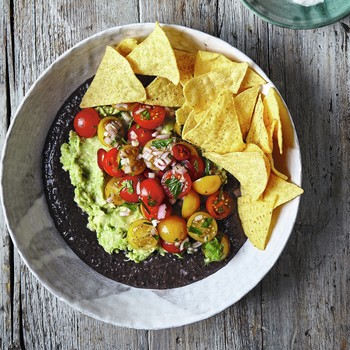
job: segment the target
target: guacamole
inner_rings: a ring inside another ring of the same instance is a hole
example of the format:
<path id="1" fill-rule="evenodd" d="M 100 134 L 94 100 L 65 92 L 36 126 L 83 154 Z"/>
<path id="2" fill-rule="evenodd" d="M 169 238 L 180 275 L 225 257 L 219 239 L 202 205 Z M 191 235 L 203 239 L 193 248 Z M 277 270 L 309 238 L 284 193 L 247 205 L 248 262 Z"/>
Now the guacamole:
<path id="1" fill-rule="evenodd" d="M 134 250 L 128 243 L 126 237 L 127 230 L 130 224 L 136 220 L 143 218 L 138 206 L 133 206 L 129 216 L 121 216 L 119 211 L 123 210 L 123 205 L 117 207 L 112 204 L 107 203 L 104 197 L 105 176 L 98 166 L 96 160 L 95 162 L 97 150 L 101 148 L 101 144 L 97 137 L 89 138 L 81 138 L 72 130 L 69 135 L 69 142 L 62 145 L 61 150 L 62 155 L 60 159 L 64 170 L 69 172 L 71 182 L 74 187 L 75 201 L 79 206 L 88 216 L 88 228 L 96 232 L 98 241 L 107 253 L 126 251 L 126 256 L 133 261 L 138 262 L 148 258 L 155 249 L 145 250 Z"/>

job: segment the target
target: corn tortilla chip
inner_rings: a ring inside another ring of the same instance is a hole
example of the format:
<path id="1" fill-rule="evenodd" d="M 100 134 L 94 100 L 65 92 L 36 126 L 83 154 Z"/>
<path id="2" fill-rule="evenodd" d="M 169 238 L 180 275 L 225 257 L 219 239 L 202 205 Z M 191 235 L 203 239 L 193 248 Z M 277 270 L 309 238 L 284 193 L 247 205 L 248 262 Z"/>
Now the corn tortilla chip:
<path id="1" fill-rule="evenodd" d="M 303 190 L 298 186 L 281 178 L 275 174 L 271 173 L 270 178 L 264 193 L 263 197 L 264 201 L 271 201 L 275 202 L 274 207 L 275 208 L 289 201 L 302 194 Z"/>
<path id="2" fill-rule="evenodd" d="M 134 49 L 137 47 L 138 43 L 137 39 L 135 38 L 127 38 L 123 40 L 116 46 L 116 49 L 119 53 L 125 57 L 126 56 Z"/>
<path id="3" fill-rule="evenodd" d="M 227 90 L 222 92 L 207 111 L 203 115 L 197 125 L 183 136 L 184 139 L 200 147 L 206 151 L 224 154 L 230 152 L 240 151 L 246 147 L 243 141 L 239 123 L 235 108 L 233 96 L 230 91 Z"/>
<path id="4" fill-rule="evenodd" d="M 266 153 L 272 153 L 272 149 L 273 145 L 272 140 L 266 128 L 264 121 L 264 105 L 262 101 L 261 95 L 259 95 L 255 108 L 250 127 L 246 140 L 247 143 L 253 143 L 257 145 Z"/>
<path id="5" fill-rule="evenodd" d="M 186 134 L 194 128 L 197 124 L 195 117 L 196 114 L 195 111 L 192 110 L 188 116 L 183 126 L 182 133 L 182 138 L 185 139 Z"/>
<path id="6" fill-rule="evenodd" d="M 271 228 L 272 214 L 275 203 L 273 201 L 253 200 L 247 196 L 242 196 L 237 199 L 238 212 L 242 225 L 244 231 L 249 240 L 257 249 L 264 250 L 271 234 Z"/>
<path id="7" fill-rule="evenodd" d="M 201 51 L 200 49 L 197 53 L 194 71 L 194 76 L 197 77 L 201 75 L 206 74 L 210 72 L 217 72 L 221 74 L 230 78 L 229 85 L 225 88 L 229 88 L 235 95 L 237 93 L 246 74 L 248 68 L 248 64 L 246 62 L 240 63 L 232 61 L 226 57 L 224 55 L 207 51 Z"/>
<path id="8" fill-rule="evenodd" d="M 240 87 L 240 91 L 250 88 L 254 86 L 258 86 L 266 84 L 266 81 L 257 73 L 251 68 L 248 68 L 248 69 L 244 78 L 242 82 Z"/>
<path id="9" fill-rule="evenodd" d="M 183 105 L 185 101 L 183 94 L 183 89 L 181 84 L 175 85 L 167 79 L 162 77 L 158 77 L 152 81 L 146 88 L 147 99 L 143 102 L 149 105 L 158 105 L 166 107 L 179 107 Z"/>
<path id="10" fill-rule="evenodd" d="M 191 106 L 186 102 L 184 102 L 182 106 L 178 109 L 175 112 L 176 117 L 176 121 L 179 125 L 183 125 L 188 117 L 188 116 L 192 111 L 193 110 Z"/>
<path id="11" fill-rule="evenodd" d="M 155 76 L 160 76 L 169 79 L 175 86 L 180 82 L 180 74 L 173 49 L 166 35 L 158 23 L 156 23 L 155 28 L 151 34 L 142 42 L 126 57 L 135 73 L 139 74 Z"/>
<path id="12" fill-rule="evenodd" d="M 250 128 L 252 116 L 259 92 L 260 88 L 259 86 L 254 86 L 250 88 L 239 94 L 234 98 L 236 110 L 241 128 L 243 139 L 245 139 L 247 135 Z"/>
<path id="13" fill-rule="evenodd" d="M 269 179 L 270 173 L 270 168 L 267 166 L 268 160 L 262 151 L 255 145 L 247 145 L 247 148 L 242 152 L 235 152 L 227 153 L 222 155 L 214 152 L 204 152 L 204 156 L 225 169 L 233 175 L 241 184 L 241 189 L 243 194 L 250 197 L 253 200 L 257 200 L 261 196 L 265 189 Z"/>
<path id="14" fill-rule="evenodd" d="M 180 83 L 183 85 L 194 76 L 194 67 L 196 58 L 196 54 L 187 52 L 185 51 L 178 50 L 174 50 L 175 55 L 177 64 L 180 74 Z"/>
<path id="15" fill-rule="evenodd" d="M 265 121 L 266 127 L 272 129 L 274 137 L 278 140 L 278 144 L 280 153 L 281 155 L 283 152 L 283 142 L 282 129 L 282 125 L 280 117 L 280 113 L 279 100 L 280 98 L 275 88 L 270 88 L 266 96 L 263 101 L 264 105 L 265 113 Z"/>
<path id="16" fill-rule="evenodd" d="M 82 99 L 80 106 L 82 108 L 93 107 L 101 105 L 107 105 L 139 101 L 140 102 L 146 100 L 146 92 L 141 82 L 137 78 L 131 68 L 127 60 L 113 48 L 107 45 L 106 51 L 98 68 L 95 76 L 90 86 Z"/>
<path id="17" fill-rule="evenodd" d="M 266 154 L 266 155 L 269 160 L 271 168 L 271 170 L 274 174 L 278 176 L 282 179 L 284 180 L 288 180 L 288 176 L 284 174 L 278 170 L 276 168 L 274 164 L 274 160 L 272 154 Z"/>

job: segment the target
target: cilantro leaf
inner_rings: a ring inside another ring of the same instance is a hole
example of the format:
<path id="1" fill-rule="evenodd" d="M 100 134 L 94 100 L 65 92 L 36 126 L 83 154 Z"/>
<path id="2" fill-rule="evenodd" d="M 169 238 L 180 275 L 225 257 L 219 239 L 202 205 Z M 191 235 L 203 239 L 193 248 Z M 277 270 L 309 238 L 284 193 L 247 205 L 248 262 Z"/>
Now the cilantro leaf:
<path id="1" fill-rule="evenodd" d="M 152 141 L 152 146 L 156 147 L 158 149 L 165 148 L 169 146 L 173 141 L 173 139 L 171 138 L 167 139 L 159 139 Z"/>
<path id="2" fill-rule="evenodd" d="M 142 115 L 144 120 L 150 120 L 151 118 L 150 113 L 148 109 L 147 109 L 143 111 L 142 110 L 141 115 Z"/>
<path id="3" fill-rule="evenodd" d="M 206 228 L 207 228 L 212 224 L 213 218 L 206 218 L 202 224 L 201 227 Z"/>
<path id="4" fill-rule="evenodd" d="M 193 226 L 190 226 L 189 228 L 189 232 L 194 233 L 200 236 L 203 235 L 203 232 L 199 229 Z"/>
<path id="5" fill-rule="evenodd" d="M 172 176 L 172 177 L 165 180 L 165 184 L 168 188 L 172 196 L 176 199 L 177 199 L 180 194 L 182 190 L 182 186 L 183 186 L 179 179 L 175 178 L 177 177 Z"/>

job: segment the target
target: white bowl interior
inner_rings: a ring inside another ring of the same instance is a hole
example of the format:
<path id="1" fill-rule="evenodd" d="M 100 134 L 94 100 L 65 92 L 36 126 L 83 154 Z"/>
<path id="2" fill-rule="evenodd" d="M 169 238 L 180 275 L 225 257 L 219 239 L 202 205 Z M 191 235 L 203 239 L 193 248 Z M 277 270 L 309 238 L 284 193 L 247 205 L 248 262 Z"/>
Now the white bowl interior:
<path id="1" fill-rule="evenodd" d="M 109 29 L 81 42 L 63 55 L 44 72 L 32 87 L 19 107 L 9 131 L 3 155 L 1 179 L 3 204 L 5 215 L 12 239 L 23 259 L 35 276 L 55 295 L 76 309 L 95 318 L 120 326 L 143 329 L 155 329 L 179 326 L 201 320 L 219 312 L 236 302 L 257 285 L 277 260 L 289 237 L 298 211 L 299 199 L 295 199 L 281 208 L 269 243 L 265 251 L 258 251 L 248 241 L 233 259 L 223 268 L 216 273 L 205 279 L 181 288 L 165 290 L 150 290 L 133 288 L 108 279 L 99 274 L 80 260 L 70 249 L 57 231 L 48 210 L 43 189 L 41 162 L 44 143 L 49 129 L 60 107 L 73 91 L 88 78 L 93 76 L 104 52 L 106 45 L 116 43 L 127 37 L 144 37 L 153 30 L 154 24 L 136 24 Z M 175 47 L 186 49 L 204 49 L 223 53 L 233 59 L 247 62 L 273 86 L 261 69 L 244 54 L 221 40 L 201 32 L 178 26 L 166 25 L 166 30 Z M 301 162 L 298 141 L 292 122 L 287 121 L 283 127 L 290 136 L 287 140 L 285 159 L 291 181 L 300 185 L 301 181 Z M 220 299 L 216 296 L 220 289 Z M 21 170 L 17 171 L 19 164 Z"/>

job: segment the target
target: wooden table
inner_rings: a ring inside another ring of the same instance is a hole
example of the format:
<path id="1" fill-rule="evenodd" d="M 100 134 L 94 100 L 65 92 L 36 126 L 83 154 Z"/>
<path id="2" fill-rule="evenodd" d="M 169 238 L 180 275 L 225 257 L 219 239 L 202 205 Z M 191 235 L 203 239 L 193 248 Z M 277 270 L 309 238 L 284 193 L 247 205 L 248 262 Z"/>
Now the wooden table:
<path id="1" fill-rule="evenodd" d="M 275 83 L 284 97 L 294 119 L 300 141 L 303 161 L 303 186 L 305 190 L 295 228 L 286 248 L 277 263 L 259 285 L 240 301 L 223 312 L 207 320 L 179 328 L 156 331 L 143 331 L 119 328 L 90 318 L 72 309 L 52 295 L 40 284 L 23 263 L 12 243 L 5 226 L 4 217 L 0 213 L 0 349 L 242 349 L 350 349 L 350 193 L 349 189 L 350 161 L 350 17 L 321 29 L 302 31 L 287 30 L 267 24 L 248 11 L 238 0 L 226 1 L 191 0 L 144 1 L 130 0 L 108 1 L 56 1 L 16 1 L 0 0 L 1 23 L 0 82 L 0 148 L 4 142 L 6 131 L 18 105 L 34 81 L 59 55 L 83 39 L 109 27 L 137 22 L 159 22 L 185 25 L 219 37 L 241 50 L 257 62 Z"/>

